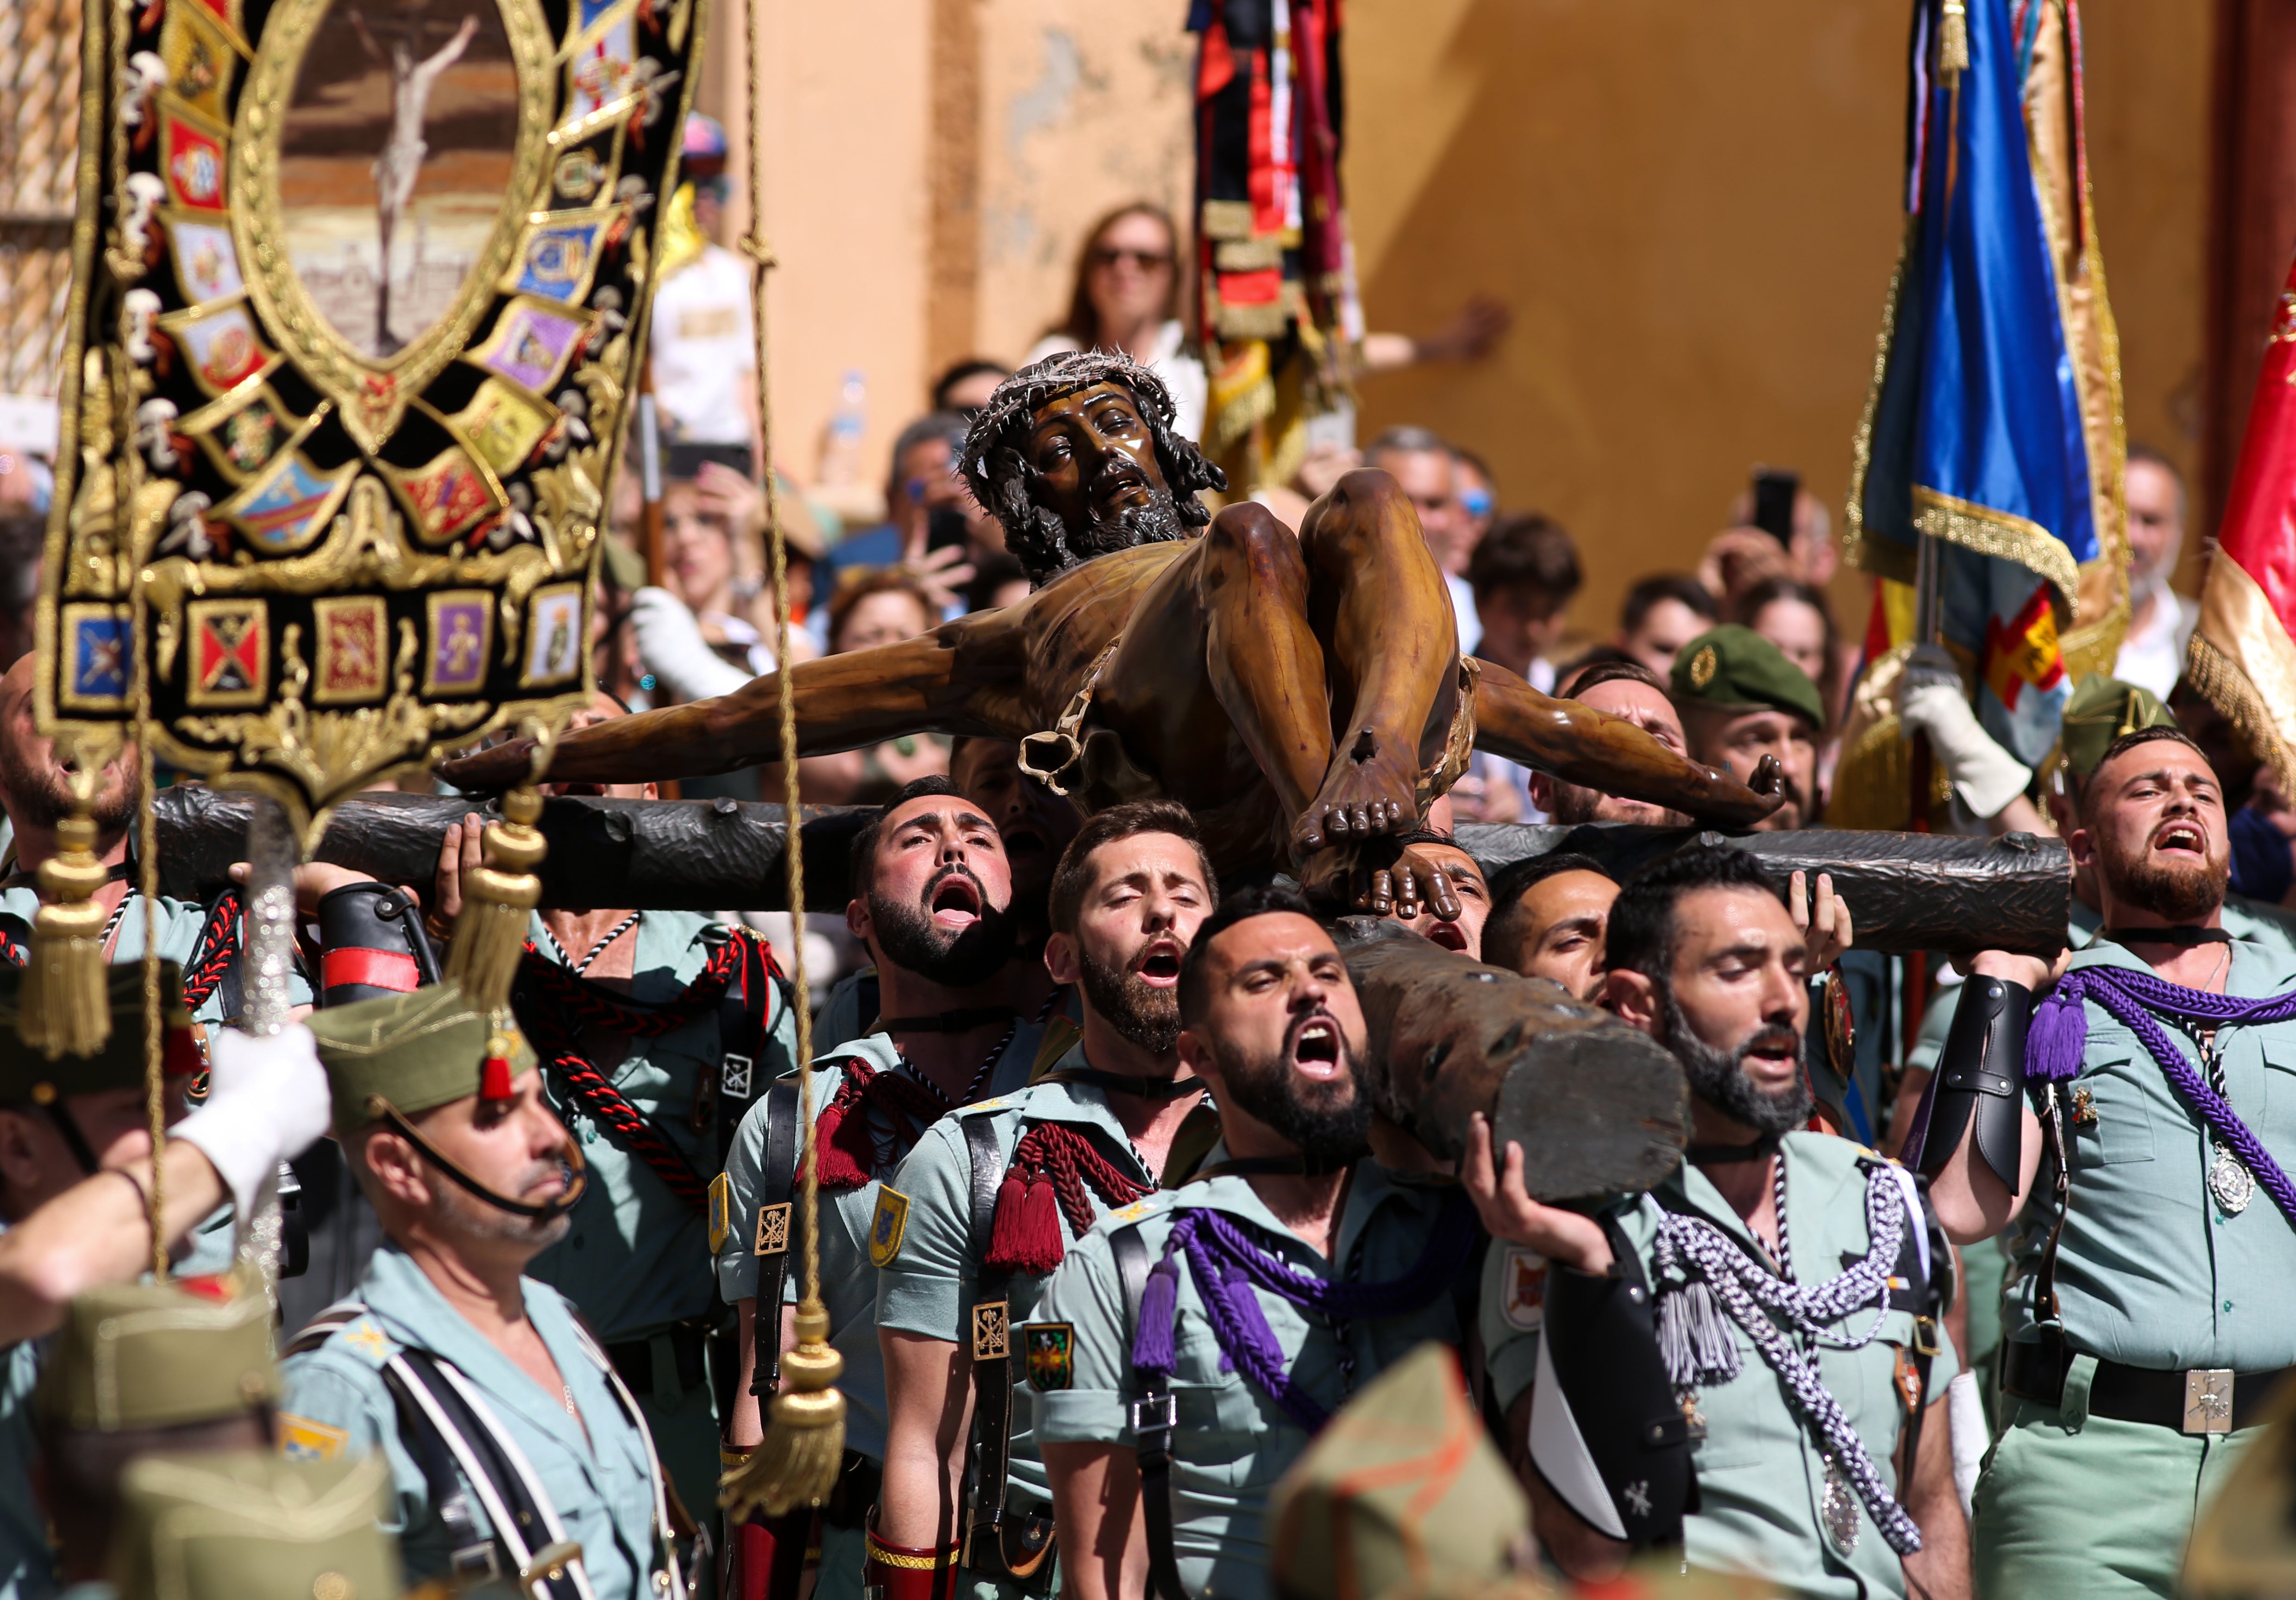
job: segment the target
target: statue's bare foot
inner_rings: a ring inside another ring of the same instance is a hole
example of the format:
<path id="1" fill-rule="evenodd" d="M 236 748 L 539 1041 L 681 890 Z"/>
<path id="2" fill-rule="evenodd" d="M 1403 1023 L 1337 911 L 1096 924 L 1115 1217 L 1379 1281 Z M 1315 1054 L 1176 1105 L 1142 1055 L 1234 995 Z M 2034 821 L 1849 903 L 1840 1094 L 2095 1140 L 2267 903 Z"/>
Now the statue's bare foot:
<path id="1" fill-rule="evenodd" d="M 1349 911 L 1414 921 L 1431 909 L 1439 922 L 1455 922 L 1462 912 L 1455 885 L 1439 861 L 1415 845 L 1398 845 L 1388 839 L 1362 845 L 1331 846 L 1312 855 L 1298 872 L 1303 895 L 1312 903 L 1331 912 Z"/>
<path id="2" fill-rule="evenodd" d="M 1406 745 L 1385 742 L 1368 726 L 1359 731 L 1351 746 L 1336 755 L 1320 790 L 1292 826 L 1293 853 L 1298 859 L 1332 845 L 1354 842 L 1408 829 L 1417 819 L 1415 794 L 1418 769 L 1415 753 Z"/>

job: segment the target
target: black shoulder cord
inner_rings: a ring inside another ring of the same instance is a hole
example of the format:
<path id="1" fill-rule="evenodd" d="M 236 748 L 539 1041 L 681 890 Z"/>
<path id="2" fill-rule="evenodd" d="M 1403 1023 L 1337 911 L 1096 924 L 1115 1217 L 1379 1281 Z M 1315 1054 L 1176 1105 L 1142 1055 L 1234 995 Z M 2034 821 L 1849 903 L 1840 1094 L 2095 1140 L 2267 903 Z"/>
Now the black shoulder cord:
<path id="1" fill-rule="evenodd" d="M 1171 1442 L 1177 1428 L 1177 1400 L 1160 1376 L 1145 1375 L 1134 1367 L 1141 1395 L 1128 1405 L 1128 1422 L 1134 1437 L 1140 1497 L 1149 1560 L 1147 1600 L 1191 1600 L 1179 1574 L 1176 1552 L 1171 1480 Z M 1124 1336 L 1128 1358 L 1136 1341 L 1140 1310 L 1151 1263 L 1140 1226 L 1136 1222 L 1111 1231 L 1111 1244 L 1125 1309 Z"/>
<path id="2" fill-rule="evenodd" d="M 791 1216 L 799 1140 L 799 1088 L 793 1082 L 772 1084 L 766 1093 L 765 1142 L 760 1174 L 761 1203 L 754 1222 L 752 1251 L 758 1261 L 758 1285 L 752 1323 L 753 1374 L 750 1393 L 763 1401 L 777 1392 L 781 1364 L 780 1318 L 786 1282 L 792 1235 Z"/>
<path id="3" fill-rule="evenodd" d="M 980 1269 L 968 1319 L 975 1421 L 968 1443 L 965 1477 L 972 1494 L 963 1544 L 962 1563 L 976 1572 L 1027 1584 L 1046 1570 L 1054 1552 L 1054 1520 L 1036 1512 L 1012 1517 L 1005 1507 L 1013 1383 L 1007 1274 Z M 962 1118 L 970 1159 L 971 1253 L 974 1262 L 985 1261 L 1006 1162 L 991 1117 Z"/>

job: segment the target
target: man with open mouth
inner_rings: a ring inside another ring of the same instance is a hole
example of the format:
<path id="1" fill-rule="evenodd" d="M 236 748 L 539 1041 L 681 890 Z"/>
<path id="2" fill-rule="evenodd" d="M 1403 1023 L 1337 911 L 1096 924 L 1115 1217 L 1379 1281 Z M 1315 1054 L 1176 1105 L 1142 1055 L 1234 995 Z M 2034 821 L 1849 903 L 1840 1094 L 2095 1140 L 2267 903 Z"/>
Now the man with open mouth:
<path id="1" fill-rule="evenodd" d="M 687 1592 L 671 1493 L 639 1404 L 570 1301 L 523 1271 L 537 1255 L 563 1237 L 587 1180 L 581 1145 L 545 1099 L 533 1049 L 449 983 L 316 1011 L 310 1020 L 332 1097 L 332 1131 L 386 1234 L 349 1298 L 331 1307 L 287 1344 L 281 1368 L 280 1448 L 291 1458 L 323 1460 L 381 1454 L 391 1470 L 389 1515 L 411 1578 L 464 1587 L 503 1577 L 563 1569 L 571 1591 L 606 1600 L 682 1600 Z"/>
<path id="2" fill-rule="evenodd" d="M 820 1280 L 832 1342 L 845 1361 L 840 1385 L 848 1400 L 845 1460 L 834 1498 L 822 1509 L 820 1594 L 856 1595 L 862 1582 L 865 1523 L 886 1463 L 886 1382 L 874 1318 L 878 1269 L 895 1258 L 915 1220 L 901 1191 L 883 1186 L 927 1130 L 956 1107 L 1025 1087 L 1041 1031 L 1041 1018 L 1017 1011 L 1008 999 L 1012 893 L 1008 863 L 993 821 L 940 776 L 909 783 L 850 844 L 851 880 L 846 922 L 875 961 L 882 1019 L 876 1030 L 818 1052 L 810 1073 L 820 1187 Z M 800 1276 L 793 1258 L 800 1245 L 791 1212 L 801 1130 L 795 1080 L 775 1084 L 740 1125 L 713 1207 L 724 1229 L 715 1242 L 719 1294 L 738 1310 L 741 1374 L 725 1442 L 728 1464 L 742 1459 L 762 1439 L 758 1397 L 774 1392 L 781 1352 L 792 1345 Z M 742 1564 L 767 1563 L 775 1593 L 793 1593 L 813 1514 L 728 1528 L 728 1544 Z"/>
<path id="3" fill-rule="evenodd" d="M 1967 1245 L 2008 1229 L 2013 1264 L 2004 1303 L 2001 1434 L 1974 1489 L 1974 1563 L 1987 1593 L 2041 1596 L 2182 1593 L 2179 1572 L 2194 1518 L 2262 1435 L 2262 1402 L 2296 1367 L 2296 1321 L 2285 1286 L 2296 1280 L 2296 1194 L 2282 1165 L 2296 1149 L 2296 1095 L 2284 1088 L 2296 1057 L 2296 962 L 2281 950 L 2227 930 L 2228 829 L 2220 787 L 2204 755 L 2174 724 L 2143 726 L 2112 739 L 2079 788 L 2068 841 L 2075 865 L 2092 881 L 2103 927 L 2053 977 L 2050 963 L 1990 951 L 1972 960 L 1933 1083 L 1906 1141 L 1906 1161 L 1932 1174 L 1938 1210 L 1951 1237 Z"/>
<path id="4" fill-rule="evenodd" d="M 1179 1068 L 1177 985 L 1194 931 L 1215 905 L 1215 878 L 1191 816 L 1169 801 L 1120 804 L 1086 820 L 1062 855 L 1050 883 L 1044 963 L 1053 979 L 1081 996 L 1084 1020 L 1078 1040 L 1032 1087 L 961 1110 L 925 1135 L 892 1182 L 907 1204 L 907 1229 L 880 1277 L 878 1312 L 890 1404 L 890 1441 L 866 1580 L 894 1600 L 945 1592 L 952 1565 L 973 1592 L 1048 1593 L 1054 1580 L 1052 1490 L 1026 1415 L 1015 1417 L 1014 1372 L 1059 1367 L 1067 1346 L 1025 1347 L 1016 1334 L 1048 1277 L 1103 1214 L 1155 1192 L 1216 1138 L 1201 1082 Z M 967 1506 L 961 1485 L 982 1485 Z"/>
<path id="5" fill-rule="evenodd" d="M 1393 914 L 1396 919 L 1439 946 L 1477 960 L 1483 959 L 1483 936 L 1491 908 L 1490 891 L 1482 869 L 1448 832 L 1431 828 L 1411 830 L 1398 836 L 1398 843 L 1414 847 L 1431 872 L 1439 873 L 1456 902 L 1456 916 L 1444 918 L 1430 898 L 1418 897 L 1414 883 L 1408 877 L 1390 878 L 1398 898 Z"/>
<path id="6" fill-rule="evenodd" d="M 735 1130 L 753 1103 L 794 1065 L 795 1027 L 789 987 L 764 939 L 749 928 L 690 911 L 605 907 L 544 909 L 529 913 L 526 951 L 512 997 L 517 1019 L 540 1056 L 546 1101 L 582 1141 L 591 1180 L 564 1239 L 535 1259 L 529 1275 L 568 1296 L 581 1310 L 643 1408 L 682 1501 L 713 1522 L 721 1428 L 708 1363 L 732 1359 L 732 1318 L 713 1289 L 709 1187 L 724 1169 Z M 480 820 L 474 814 L 446 830 L 431 910 L 441 929 L 460 914 L 462 877 L 481 863 Z M 654 784 L 546 783 L 545 795 L 653 800 Z M 602 691 L 569 724 L 582 729 L 627 716 L 622 704 Z"/>
<path id="7" fill-rule="evenodd" d="M 1254 1600 L 1274 1594 L 1268 1498 L 1277 1479 L 1349 1395 L 1427 1339 L 1460 1343 L 1460 1284 L 1472 1293 L 1476 1229 L 1472 1209 L 1456 1187 L 1402 1180 L 1363 1155 L 1371 1111 L 1356 1081 L 1367 1035 L 1357 996 L 1333 943 L 1296 893 L 1275 887 L 1242 890 L 1201 925 L 1179 976 L 1180 1063 L 1210 1090 L 1224 1133 L 1190 1183 L 1144 1198 L 1073 1245 L 1020 1338 L 1029 1352 L 1030 1399 L 1053 1481 L 1064 1593 L 1088 1600 L 1213 1595 Z"/>
<path id="8" fill-rule="evenodd" d="M 1494 1152 L 1487 1127 L 1470 1133 L 1463 1177 L 1496 1241 L 1480 1313 L 1489 1366 L 1513 1440 L 1528 1446 L 1524 1474 L 1541 1543 L 1567 1572 L 1585 1580 L 1613 1576 L 1633 1550 L 1670 1547 L 1691 1567 L 1751 1577 L 1798 1595 L 1854 1599 L 1912 1593 L 1964 1600 L 1971 1593 L 1966 1524 L 1952 1477 L 1945 1392 L 1958 1363 L 1939 1324 L 1951 1258 L 1909 1173 L 1849 1140 L 1806 1130 L 1814 1101 L 1801 1058 L 1811 946 L 1833 942 L 1832 912 L 1806 936 L 1751 856 L 1725 847 L 1696 846 L 1660 861 L 1627 883 L 1609 912 L 1607 1005 L 1670 1049 L 1689 1080 L 1692 1139 L 1683 1166 L 1651 1193 L 1595 1213 L 1540 1204 L 1524 1191 L 1520 1147 Z"/>

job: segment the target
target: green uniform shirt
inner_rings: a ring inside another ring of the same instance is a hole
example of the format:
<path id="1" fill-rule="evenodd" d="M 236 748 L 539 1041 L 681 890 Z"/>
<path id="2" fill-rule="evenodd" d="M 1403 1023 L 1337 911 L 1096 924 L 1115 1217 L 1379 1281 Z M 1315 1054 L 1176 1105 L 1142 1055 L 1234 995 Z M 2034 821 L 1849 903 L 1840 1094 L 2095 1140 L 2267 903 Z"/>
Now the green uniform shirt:
<path id="1" fill-rule="evenodd" d="M 677 1196 L 554 1073 L 545 1072 L 545 1083 L 553 1105 L 579 1137 L 590 1179 L 563 1240 L 535 1259 L 528 1273 L 571 1300 L 606 1343 L 628 1342 L 712 1310 L 707 1214 Z M 723 1054 L 715 1005 L 676 1029 L 652 1039 L 627 1039 L 587 1029 L 578 1042 L 594 1067 L 678 1149 L 705 1184 L 718 1171 L 718 1134 L 714 1119 L 697 1130 L 693 1114 L 699 1086 L 717 1086 Z M 648 911 L 639 922 L 630 998 L 641 1003 L 673 1000 L 705 968 L 714 948 L 728 935 L 725 927 L 693 912 Z M 767 1060 L 753 1065 L 766 1082 L 789 1072 L 794 1054 L 794 1017 L 784 986 L 776 984 L 768 1022 Z M 537 918 L 529 933 L 538 951 L 552 952 Z"/>
<path id="2" fill-rule="evenodd" d="M 1906 1592 L 1900 1560 L 1861 1508 L 1857 1538 L 1846 1552 L 1825 1529 L 1821 1513 L 1828 1478 L 1817 1433 L 1795 1408 L 1787 1386 L 1734 1323 L 1739 1376 L 1695 1392 L 1706 1434 L 1693 1449 L 1701 1508 L 1685 1521 L 1685 1555 L 1691 1567 L 1755 1576 L 1801 1595 L 1844 1599 Z M 1881 1159 L 1851 1141 L 1823 1134 L 1794 1131 L 1781 1141 L 1786 1172 L 1786 1235 L 1799 1280 L 1823 1282 L 1869 1252 L 1865 1163 Z M 1822 1382 L 1847 1414 L 1887 1484 L 1896 1486 L 1890 1464 L 1904 1416 L 1894 1378 L 1897 1351 L 1914 1337 L 1913 1313 L 1891 1309 L 1871 1342 L 1856 1350 L 1819 1349 L 1816 1362 Z M 1705 1219 L 1764 1263 L 1768 1253 L 1703 1173 L 1687 1164 L 1621 1212 L 1619 1220 L 1649 1275 L 1662 1207 Z M 1505 1305 L 1487 1294 L 1480 1315 L 1486 1344 L 1495 1351 L 1540 1336 L 1509 1326 Z M 1941 1327 L 1930 1375 L 1930 1396 L 1939 1398 L 1960 1367 Z M 1860 1337 L 1875 1321 L 1871 1303 L 1827 1330 L 1836 1338 Z"/>
<path id="3" fill-rule="evenodd" d="M 201 905 L 163 896 L 159 899 L 160 954 L 164 959 L 187 965 L 206 921 L 206 910 Z M 145 905 L 140 895 L 130 892 L 108 960 L 117 964 L 140 959 L 144 951 Z M 12 918 L 21 926 L 14 931 L 20 943 L 28 935 L 40 902 L 37 890 L 28 886 L 0 892 L 0 918 Z M 223 990 L 220 984 L 193 1013 L 193 1021 L 210 1023 L 223 1021 Z M 314 997 L 302 973 L 291 972 L 289 979 L 291 1004 L 310 1006 Z"/>
<path id="4" fill-rule="evenodd" d="M 1111 1214 L 1073 1246 L 1033 1311 L 1034 1326 L 1067 1325 L 1073 1369 L 1065 1387 L 1040 1387 L 1058 1376 L 1033 1371 L 1029 1391 L 1037 1435 L 1047 1441 L 1132 1444 L 1128 1406 L 1143 1392 L 1131 1363 L 1132 1335 L 1109 1237 L 1118 1228 L 1137 1224 L 1151 1262 L 1160 1260 L 1179 1211 L 1210 1207 L 1252 1226 L 1265 1246 L 1294 1269 L 1327 1279 L 1384 1282 L 1405 1277 L 1426 1252 L 1446 1189 L 1403 1182 L 1368 1159 L 1357 1163 L 1342 1206 L 1335 1260 L 1327 1260 L 1277 1220 L 1243 1176 L 1214 1176 L 1158 1194 Z M 1275 1483 L 1308 1446 L 1309 1437 L 1278 1404 L 1226 1365 L 1196 1289 L 1193 1269 L 1184 1265 L 1178 1277 L 1172 1484 L 1175 1551 L 1189 1594 L 1226 1599 L 1271 1596 L 1271 1533 L 1263 1520 Z M 1252 1292 L 1298 1384 L 1326 1408 L 1335 1412 L 1356 1390 L 1427 1339 L 1458 1344 L 1463 1335 L 1456 1298 L 1444 1293 L 1419 1311 L 1390 1318 L 1334 1326 L 1255 1286 Z M 1207 1157 L 1207 1166 L 1226 1159 L 1224 1144 Z"/>
<path id="5" fill-rule="evenodd" d="M 848 1401 L 846 1446 L 882 1463 L 886 1440 L 886 1384 L 874 1316 L 878 1278 L 869 1244 L 882 1180 L 892 1174 L 906 1153 L 890 1121 L 873 1110 L 870 1123 L 876 1155 L 870 1181 L 857 1189 L 819 1192 L 821 1221 L 820 1270 L 822 1297 L 831 1319 L 832 1342 L 846 1363 L 838 1386 Z M 758 1212 L 764 1201 L 762 1180 L 766 1132 L 765 1100 L 761 1098 L 740 1126 L 726 1163 L 731 1229 L 715 1257 L 718 1290 L 727 1302 L 757 1298 L 758 1283 L 758 1259 L 753 1253 Z M 877 1071 L 906 1071 L 889 1034 L 878 1033 L 852 1041 L 817 1057 L 810 1085 L 817 1120 L 845 1082 L 845 1064 L 857 1057 Z M 989 1083 L 993 1095 L 1024 1086 L 1040 1030 L 1023 1023 L 1002 1055 Z M 796 1305 L 802 1288 L 798 1240 L 793 1230 L 781 1304 Z M 758 1307 L 756 1336 L 760 1342 L 779 1339 L 778 1308 Z"/>
<path id="6" fill-rule="evenodd" d="M 2056 1282 L 2066 1336 L 2076 1351 L 2153 1370 L 2225 1367 L 2256 1372 L 2296 1363 L 2296 1229 L 2261 1188 L 2240 1215 L 2223 1212 L 2205 1184 L 2212 1147 L 2205 1124 L 2131 1033 L 2091 1000 L 2084 1005 L 2088 1033 L 2079 1077 L 2058 1089 L 2071 1170 L 2068 1212 L 2058 1256 Z M 2296 1155 L 2296 1024 L 2219 1029 L 2216 1040 L 2229 1105 L 2267 1147 L 2284 1161 Z M 2034 1281 L 2054 1217 L 2046 1171 L 2017 1223 L 2013 1243 L 2019 1271 L 2008 1292 L 2008 1337 L 2032 1339 Z M 2238 939 L 2230 943 L 2226 993 L 2248 999 L 2280 993 L 2296 983 L 2296 956 Z M 2152 967 L 2123 946 L 2103 942 L 2074 956 L 2074 967 L 2107 965 L 2150 974 Z M 2200 1073 L 2194 1041 L 2177 1025 L 2162 1028 Z"/>
<path id="7" fill-rule="evenodd" d="M 375 1253 L 355 1293 L 369 1310 L 308 1353 L 289 1358 L 282 1366 L 281 1444 L 286 1457 L 326 1459 L 383 1450 L 393 1477 L 396 1506 L 386 1529 L 398 1535 L 411 1582 L 444 1578 L 450 1569 L 448 1540 L 381 1370 L 402 1345 L 425 1350 L 468 1376 L 525 1457 L 571 1539 L 579 1542 L 595 1600 L 632 1600 L 654 1594 L 654 1494 L 645 1441 L 577 1338 L 572 1308 L 557 1293 L 529 1278 L 521 1282 L 527 1314 L 555 1364 L 581 1420 L 469 1324 L 404 1252 L 388 1245 Z M 490 1532 L 480 1499 L 464 1486 L 480 1530 Z M 522 1531 L 530 1547 L 545 1542 L 539 1531 Z"/>
<path id="8" fill-rule="evenodd" d="M 973 1255 L 971 1207 L 972 1164 L 965 1124 L 988 1120 L 1007 1167 L 1022 1136 L 1036 1123 L 1058 1122 L 1086 1130 L 1102 1156 L 1136 1182 L 1153 1189 L 1157 1181 L 1110 1107 L 1105 1092 L 1088 1085 L 1046 1082 L 966 1107 L 934 1126 L 903 1163 L 891 1188 L 906 1200 L 906 1217 L 898 1252 L 882 1266 L 875 1307 L 878 1326 L 955 1343 L 970 1351 L 969 1308 L 979 1296 L 980 1263 Z M 1012 1421 L 1008 1482 L 1037 1503 L 1049 1504 L 1049 1487 L 1026 1408 L 1016 1404 Z M 1008 1324 L 1015 1327 L 1029 1318 L 1049 1279 L 1015 1272 L 1007 1279 Z M 1063 1057 L 1056 1068 L 1086 1065 L 1080 1042 Z M 1064 1251 L 1074 1251 L 1078 1243 L 1063 1212 L 1060 1221 Z M 1098 1213 L 1108 1210 L 1088 1185 L 1086 1193 Z"/>

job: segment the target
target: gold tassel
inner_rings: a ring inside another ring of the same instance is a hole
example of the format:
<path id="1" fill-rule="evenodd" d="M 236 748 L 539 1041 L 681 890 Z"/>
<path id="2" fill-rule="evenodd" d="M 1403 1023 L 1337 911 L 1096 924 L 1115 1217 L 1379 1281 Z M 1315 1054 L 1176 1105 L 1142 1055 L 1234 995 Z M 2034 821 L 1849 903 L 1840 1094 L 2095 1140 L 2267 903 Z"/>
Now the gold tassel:
<path id="1" fill-rule="evenodd" d="M 93 817 L 80 812 L 57 824 L 58 853 L 41 864 L 37 874 L 45 899 L 36 917 L 24 979 L 20 1030 L 26 1041 L 52 1060 L 64 1055 L 92 1056 L 110 1040 L 111 1022 L 102 947 L 106 913 L 93 897 L 109 880 L 109 873 L 93 852 L 97 831 Z"/>
<path id="2" fill-rule="evenodd" d="M 464 904 L 456 923 L 446 976 L 459 984 L 466 999 L 479 1008 L 491 1013 L 506 1008 L 527 936 L 529 917 L 538 903 L 542 886 L 534 872 L 546 854 L 546 843 L 535 824 L 542 811 L 539 789 L 529 783 L 506 792 L 503 800 L 504 823 L 488 823 L 484 831 L 485 864 L 464 874 Z"/>
<path id="3" fill-rule="evenodd" d="M 1942 0 L 1938 49 L 1937 73 L 1948 89 L 1956 86 L 1959 75 L 1971 65 L 1965 0 Z"/>
<path id="4" fill-rule="evenodd" d="M 762 1443 L 721 1477 L 719 1505 L 735 1520 L 746 1518 L 760 1506 L 769 1517 L 825 1503 L 835 1485 L 845 1449 L 845 1400 L 833 1385 L 841 1375 L 842 1357 L 830 1345 L 827 1311 L 817 1299 L 808 1298 L 800 1303 L 794 1320 L 799 1343 L 782 1359 L 783 1388 L 773 1399 Z"/>

